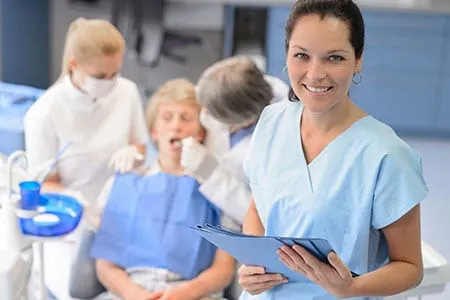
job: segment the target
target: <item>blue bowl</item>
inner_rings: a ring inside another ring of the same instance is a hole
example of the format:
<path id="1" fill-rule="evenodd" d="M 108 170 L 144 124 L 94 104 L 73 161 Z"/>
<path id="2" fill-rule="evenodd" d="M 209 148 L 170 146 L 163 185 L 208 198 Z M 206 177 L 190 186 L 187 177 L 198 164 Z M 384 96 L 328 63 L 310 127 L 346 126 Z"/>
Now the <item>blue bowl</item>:
<path id="1" fill-rule="evenodd" d="M 42 194 L 39 200 L 39 208 L 43 211 L 37 216 L 30 219 L 19 219 L 23 234 L 28 235 L 42 237 L 55 237 L 68 234 L 75 230 L 81 220 L 83 213 L 83 208 L 81 204 L 72 197 L 66 195 L 50 193 Z M 45 214 L 56 216 L 56 221 L 39 221 L 39 217 Z"/>

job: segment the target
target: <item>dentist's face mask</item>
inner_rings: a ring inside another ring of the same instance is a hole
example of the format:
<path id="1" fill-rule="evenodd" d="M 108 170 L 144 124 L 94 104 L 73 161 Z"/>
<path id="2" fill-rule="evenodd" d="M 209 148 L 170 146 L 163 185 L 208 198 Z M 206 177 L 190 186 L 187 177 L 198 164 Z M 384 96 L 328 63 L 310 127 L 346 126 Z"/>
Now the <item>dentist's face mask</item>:
<path id="1" fill-rule="evenodd" d="M 89 76 L 86 76 L 83 81 L 81 88 L 86 94 L 95 99 L 102 98 L 106 96 L 111 92 L 115 85 L 117 81 L 117 79 L 119 75 L 117 75 L 110 79 L 100 79 Z"/>
<path id="2" fill-rule="evenodd" d="M 229 134 L 230 132 L 230 127 L 226 124 L 221 122 L 212 116 L 207 110 L 203 108 L 200 113 L 200 122 L 204 128 L 208 131 L 214 132 L 216 134 L 224 133 Z"/>
<path id="3" fill-rule="evenodd" d="M 215 118 L 203 108 L 200 114 L 200 122 L 207 132 L 206 138 L 204 142 L 205 146 L 212 152 L 219 156 L 221 156 L 229 150 L 230 146 L 230 127 L 227 125 L 219 121 Z"/>

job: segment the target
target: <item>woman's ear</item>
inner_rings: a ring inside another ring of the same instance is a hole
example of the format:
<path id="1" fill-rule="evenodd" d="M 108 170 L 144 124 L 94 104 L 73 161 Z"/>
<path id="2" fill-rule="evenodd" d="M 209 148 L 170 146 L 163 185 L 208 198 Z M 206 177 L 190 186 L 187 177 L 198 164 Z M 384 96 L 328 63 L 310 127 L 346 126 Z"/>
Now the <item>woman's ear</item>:
<path id="1" fill-rule="evenodd" d="M 76 59 L 75 61 L 75 56 L 74 58 L 73 56 L 69 58 L 68 63 L 68 68 L 69 72 L 71 72 L 78 67 L 76 66 L 78 65 Z"/>
<path id="2" fill-rule="evenodd" d="M 358 59 L 357 60 L 356 62 L 355 73 L 361 73 L 362 71 L 362 58 Z"/>

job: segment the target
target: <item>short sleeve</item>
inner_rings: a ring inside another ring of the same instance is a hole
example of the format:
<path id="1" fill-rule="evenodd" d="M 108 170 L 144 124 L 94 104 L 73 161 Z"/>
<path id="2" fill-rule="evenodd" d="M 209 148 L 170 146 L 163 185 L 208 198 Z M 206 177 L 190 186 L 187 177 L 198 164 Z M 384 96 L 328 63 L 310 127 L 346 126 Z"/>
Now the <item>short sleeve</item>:
<path id="1" fill-rule="evenodd" d="M 31 168 L 35 168 L 41 164 L 55 157 L 57 153 L 59 142 L 55 131 L 55 127 L 49 114 L 41 110 L 41 107 L 34 107 L 40 103 L 36 102 L 29 110 L 26 114 L 24 120 L 25 145 L 28 161 Z"/>
<path id="2" fill-rule="evenodd" d="M 89 209 L 86 213 L 85 220 L 91 225 L 92 229 L 97 230 L 100 226 L 102 218 L 103 212 L 105 208 L 111 192 L 115 177 L 113 176 L 108 179 L 105 184 L 97 200 L 95 207 Z"/>
<path id="3" fill-rule="evenodd" d="M 386 154 L 381 162 L 375 186 L 374 199 L 372 211 L 372 226 L 378 229 L 383 228 L 398 220 L 424 199 L 429 191 L 423 177 L 421 157 L 415 151 L 403 145 L 391 153 Z"/>
<path id="4" fill-rule="evenodd" d="M 132 143 L 137 144 L 146 144 L 150 141 L 147 125 L 144 114 L 143 105 L 137 86 L 133 84 L 132 98 L 132 102 L 133 108 L 132 106 L 131 139 Z"/>

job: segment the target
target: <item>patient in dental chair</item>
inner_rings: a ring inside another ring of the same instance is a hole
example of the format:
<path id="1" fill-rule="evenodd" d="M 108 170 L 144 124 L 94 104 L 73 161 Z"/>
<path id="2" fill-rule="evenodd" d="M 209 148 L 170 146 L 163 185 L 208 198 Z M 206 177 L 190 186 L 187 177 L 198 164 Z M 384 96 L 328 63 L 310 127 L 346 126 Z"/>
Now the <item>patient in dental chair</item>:
<path id="1" fill-rule="evenodd" d="M 159 88 L 149 101 L 146 113 L 151 136 L 159 151 L 157 162 L 143 173 L 118 174 L 107 183 L 99 200 L 103 208 L 102 218 L 90 254 L 96 261 L 96 270 L 98 278 L 108 291 L 94 299 L 111 299 L 142 300 L 158 299 L 163 300 L 222 299 L 221 291 L 229 285 L 233 277 L 234 269 L 234 259 L 226 253 L 210 244 L 188 228 L 203 223 L 219 224 L 223 218 L 220 211 L 205 198 L 198 190 L 199 184 L 194 178 L 185 173 L 180 164 L 181 139 L 192 136 L 202 142 L 205 132 L 199 122 L 200 107 L 195 98 L 195 87 L 186 79 L 176 79 L 168 82 Z"/>

